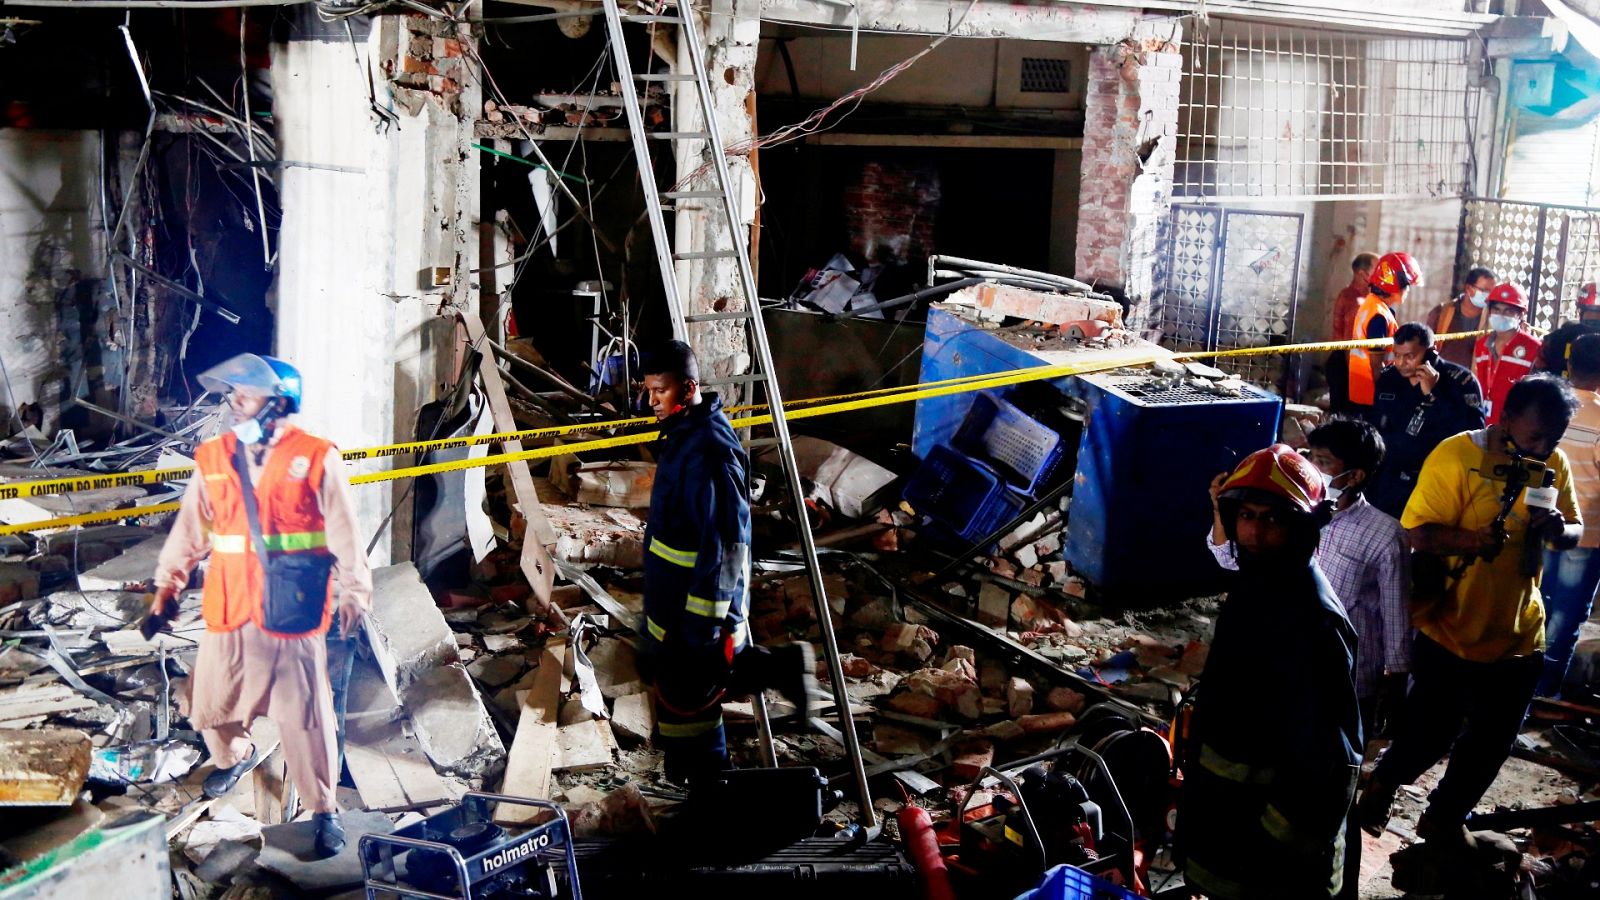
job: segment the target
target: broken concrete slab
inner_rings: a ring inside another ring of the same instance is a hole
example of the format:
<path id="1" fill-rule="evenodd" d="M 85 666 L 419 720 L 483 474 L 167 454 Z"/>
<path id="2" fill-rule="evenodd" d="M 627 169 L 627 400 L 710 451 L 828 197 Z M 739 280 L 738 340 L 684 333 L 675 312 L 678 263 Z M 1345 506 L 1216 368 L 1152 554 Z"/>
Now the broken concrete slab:
<path id="1" fill-rule="evenodd" d="M 432 762 L 441 770 L 466 778 L 490 778 L 503 768 L 506 755 L 504 746 L 484 704 L 465 668 L 458 663 L 429 670 L 410 684 L 402 694 L 402 701 L 411 718 L 418 741 Z"/>
<path id="2" fill-rule="evenodd" d="M 545 511 L 558 536 L 555 545 L 555 557 L 570 563 L 584 565 L 603 565 L 626 569 L 641 569 L 643 565 L 643 546 L 644 522 L 630 510 L 614 508 L 588 508 L 575 504 L 547 504 Z"/>
<path id="3" fill-rule="evenodd" d="M 255 862 L 261 852 L 258 846 L 236 840 L 224 839 L 210 845 L 210 850 L 195 871 L 195 875 L 208 884 L 225 884 L 230 882 L 234 874 L 245 870 Z"/>
<path id="4" fill-rule="evenodd" d="M 406 686 L 429 670 L 458 662 L 456 638 L 413 564 L 409 562 L 373 570 L 374 586 L 372 608 L 363 621 L 374 657 L 391 689 L 404 698 Z"/>
<path id="5" fill-rule="evenodd" d="M 132 546 L 120 554 L 79 574 L 78 587 L 85 591 L 116 591 L 137 589 L 140 584 L 154 577 L 157 559 L 166 539 L 166 535 L 156 535 Z"/>
<path id="6" fill-rule="evenodd" d="M 618 738 L 632 744 L 641 744 L 650 741 L 655 722 L 652 702 L 649 695 L 641 692 L 618 697 L 613 704 L 611 723 L 613 730 Z"/>
<path id="7" fill-rule="evenodd" d="M 1006 699 L 1008 715 L 1015 719 L 1032 712 L 1034 704 L 1035 694 L 1033 685 L 1024 679 L 1016 677 L 1011 677 L 1008 682 L 1006 689 Z"/>
<path id="8" fill-rule="evenodd" d="M 403 710 L 383 679 L 375 664 L 368 660 L 358 660 L 351 681 L 347 704 L 346 764 L 361 796 L 363 807 L 371 811 L 385 812 L 412 809 L 453 799 L 455 793 L 433 768 L 415 735 L 405 727 Z"/>
<path id="9" fill-rule="evenodd" d="M 639 682 L 637 651 L 631 642 L 618 638 L 603 638 L 586 651 L 602 693 L 609 700 L 634 691 L 621 689 Z"/>
<path id="10" fill-rule="evenodd" d="M 1011 592 L 1000 586 L 991 582 L 984 582 L 980 587 L 978 601 L 978 622 L 989 627 L 1003 629 L 1007 626 L 1012 598 Z"/>
<path id="11" fill-rule="evenodd" d="M 559 759 L 556 768 L 571 772 L 591 771 L 606 768 L 614 763 L 618 748 L 607 721 L 590 719 L 573 724 L 561 726 L 558 733 Z"/>
<path id="12" fill-rule="evenodd" d="M 637 509 L 648 508 L 655 478 L 656 467 L 654 463 L 634 461 L 610 461 L 604 462 L 582 463 L 570 470 L 566 483 L 561 486 L 564 492 L 576 502 L 597 506 Z"/>
<path id="13" fill-rule="evenodd" d="M 802 475 L 812 481 L 812 496 L 847 518 L 857 519 L 869 516 L 883 506 L 884 492 L 897 478 L 893 472 L 836 444 L 815 437 L 796 437 L 793 442 L 796 459 Z"/>
<path id="14" fill-rule="evenodd" d="M 519 653 L 478 657 L 467 666 L 467 671 L 477 680 L 488 687 L 495 688 L 510 683 L 521 674 L 526 664 L 524 659 Z"/>
<path id="15" fill-rule="evenodd" d="M 359 850 L 360 838 L 367 834 L 389 834 L 395 830 L 388 816 L 377 812 L 344 812 L 341 818 L 347 837 L 346 848 L 330 859 L 319 859 L 315 851 L 315 823 L 309 820 L 270 826 L 262 830 L 264 846 L 257 860 L 258 865 L 282 876 L 305 892 L 325 892 L 361 884 L 363 876 Z"/>
<path id="16" fill-rule="evenodd" d="M 78 730 L 47 728 L 31 730 L 0 730 L 0 806 L 71 806 L 87 778 L 91 756 L 91 743 L 88 735 Z"/>
<path id="17" fill-rule="evenodd" d="M 39 573 L 25 565 L 10 563 L 0 563 L 0 607 L 24 600 L 31 600 L 37 597 L 39 592 Z"/>
<path id="18" fill-rule="evenodd" d="M 0 492 L 0 524 L 22 524 L 131 506 L 151 496 L 143 487 L 125 486 L 73 492 L 69 495 L 51 495 L 25 498 L 6 496 L 6 492 Z M 18 464 L 0 464 L 0 484 L 82 476 L 82 471 L 63 468 L 35 468 Z"/>

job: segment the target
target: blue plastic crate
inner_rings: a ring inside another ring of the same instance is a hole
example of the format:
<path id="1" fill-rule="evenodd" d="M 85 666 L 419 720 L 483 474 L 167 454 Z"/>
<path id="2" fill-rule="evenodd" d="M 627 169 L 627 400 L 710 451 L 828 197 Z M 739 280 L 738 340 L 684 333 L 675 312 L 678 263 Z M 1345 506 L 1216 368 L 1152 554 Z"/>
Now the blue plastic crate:
<path id="1" fill-rule="evenodd" d="M 1019 895 L 1018 900 L 1140 900 L 1138 894 L 1072 866 L 1063 864 L 1047 871 L 1039 887 Z"/>
<path id="2" fill-rule="evenodd" d="M 947 446 L 939 445 L 933 449 L 906 485 L 903 496 L 917 514 L 927 516 L 947 527 L 966 542 L 976 541 L 1017 515 L 1024 507 L 1024 499 L 1008 490 L 999 475 L 983 463 L 972 459 Z"/>
<path id="3" fill-rule="evenodd" d="M 977 394 L 960 428 L 952 439 L 952 446 L 960 452 L 989 462 L 1017 490 L 1031 496 L 1047 481 L 1062 459 L 1065 449 L 1063 441 L 1058 433 L 1034 419 L 995 393 L 982 392 Z"/>

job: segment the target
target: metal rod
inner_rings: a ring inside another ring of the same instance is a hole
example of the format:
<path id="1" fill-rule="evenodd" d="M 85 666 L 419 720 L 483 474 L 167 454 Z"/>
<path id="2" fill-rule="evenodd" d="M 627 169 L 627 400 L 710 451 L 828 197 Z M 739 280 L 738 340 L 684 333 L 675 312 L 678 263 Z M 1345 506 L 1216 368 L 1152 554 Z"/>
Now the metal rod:
<path id="1" fill-rule="evenodd" d="M 200 304 L 206 309 L 233 324 L 239 324 L 241 320 L 240 316 L 212 299 L 198 293 L 184 285 L 168 278 L 120 250 L 113 253 L 114 258 L 142 273 L 164 287 Z"/>
<path id="2" fill-rule="evenodd" d="M 986 555 L 988 547 L 1048 507 L 1056 505 L 1060 497 L 1066 494 L 1072 486 L 1071 478 L 1064 480 L 1015 516 L 972 544 L 963 552 L 953 557 L 950 562 L 936 572 L 929 582 L 936 582 L 969 561 L 976 555 Z"/>
<path id="3" fill-rule="evenodd" d="M 586 405 L 593 405 L 594 398 L 576 388 L 556 374 L 547 371 L 512 353 L 485 335 L 484 342 L 501 357 L 514 365 L 522 367 L 556 388 L 568 397 Z"/>
<path id="4" fill-rule="evenodd" d="M 758 690 L 752 694 L 752 708 L 757 727 L 758 739 L 762 758 L 766 767 L 777 768 L 778 764 L 772 734 L 772 730 L 769 713 L 764 692 Z"/>
<path id="5" fill-rule="evenodd" d="M 944 255 L 935 254 L 929 257 L 928 263 L 930 274 L 934 270 L 936 263 L 943 263 L 962 268 L 971 268 L 985 271 L 1000 272 L 1057 284 L 1073 290 L 1089 292 L 1094 290 L 1092 285 L 1075 279 L 1046 272 Z"/>
<path id="6" fill-rule="evenodd" d="M 985 279 L 977 276 L 928 287 L 918 291 L 889 300 L 835 314 L 833 318 L 837 321 L 847 320 L 875 312 L 915 303 L 921 300 L 938 296 L 983 283 Z"/>
<path id="7" fill-rule="evenodd" d="M 173 441 L 179 442 L 187 445 L 193 445 L 194 441 L 176 434 L 139 421 L 131 417 L 104 408 L 80 398 L 74 398 L 72 402 L 76 405 L 112 419 Z"/>
<path id="8" fill-rule="evenodd" d="M 695 11 L 685 0 L 677 3 L 683 23 L 681 34 L 687 44 L 695 75 L 695 87 L 706 119 L 711 160 L 722 192 L 722 204 L 735 251 L 735 260 L 746 299 L 753 313 L 747 322 L 761 370 L 769 376 L 764 386 L 794 511 L 812 594 L 822 612 L 818 619 L 836 704 L 841 711 L 840 732 L 857 787 L 862 824 L 869 833 L 875 831 L 879 825 L 870 790 L 860 744 L 853 718 L 849 714 L 850 700 L 817 553 L 804 500 L 804 492 L 783 405 L 774 362 L 762 318 L 746 240 L 735 206 L 724 148 L 714 120 L 712 103 Z M 617 0 L 607 0 L 609 20 L 614 23 L 620 39 L 620 16 L 613 11 Z M 624 95 L 631 96 L 632 84 L 624 86 Z M 642 144 L 642 135 L 635 134 L 636 141 Z"/>

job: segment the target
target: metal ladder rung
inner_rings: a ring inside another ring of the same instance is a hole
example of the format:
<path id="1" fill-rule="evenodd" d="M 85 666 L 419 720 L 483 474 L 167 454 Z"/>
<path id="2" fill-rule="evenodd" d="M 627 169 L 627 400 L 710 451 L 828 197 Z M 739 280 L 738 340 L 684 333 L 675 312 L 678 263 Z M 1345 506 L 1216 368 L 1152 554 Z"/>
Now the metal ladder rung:
<path id="1" fill-rule="evenodd" d="M 742 320 L 752 318 L 747 310 L 738 310 L 740 311 L 714 313 L 685 316 L 685 322 L 690 324 L 704 322 Z"/>
<path id="2" fill-rule="evenodd" d="M 678 73 L 646 73 L 644 74 L 635 74 L 634 78 L 639 81 L 648 82 L 691 82 L 696 80 L 694 75 Z"/>
<path id="3" fill-rule="evenodd" d="M 718 191 L 696 190 L 683 190 L 681 191 L 665 191 L 658 194 L 659 198 L 668 199 L 720 199 L 723 195 Z"/>
<path id="4" fill-rule="evenodd" d="M 777 446 L 780 442 L 775 438 L 756 438 L 748 441 L 744 442 L 744 446 L 749 449 L 755 449 L 773 446 Z"/>
<path id="5" fill-rule="evenodd" d="M 675 260 L 684 261 L 700 259 L 730 258 L 738 255 L 737 251 L 729 249 L 728 250 L 694 251 L 672 254 Z"/>
<path id="6" fill-rule="evenodd" d="M 680 16 L 651 14 L 638 14 L 622 13 L 620 18 L 627 22 L 681 24 L 683 20 Z"/>
<path id="7" fill-rule="evenodd" d="M 665 132 L 652 132 L 647 134 L 647 137 L 658 140 L 709 140 L 711 136 L 708 132 L 681 132 L 667 131 Z"/>

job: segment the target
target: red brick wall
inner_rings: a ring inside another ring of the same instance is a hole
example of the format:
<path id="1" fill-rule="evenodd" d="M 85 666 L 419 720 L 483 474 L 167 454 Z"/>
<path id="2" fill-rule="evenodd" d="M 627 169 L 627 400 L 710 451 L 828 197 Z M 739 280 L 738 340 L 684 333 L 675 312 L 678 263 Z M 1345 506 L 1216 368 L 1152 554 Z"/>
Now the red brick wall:
<path id="1" fill-rule="evenodd" d="M 1143 326 L 1147 302 L 1152 294 L 1159 231 L 1170 210 L 1181 59 L 1176 47 L 1161 37 L 1095 48 L 1090 53 L 1082 162 L 1075 277 L 1124 290 L 1131 303 L 1130 326 Z"/>
<path id="2" fill-rule="evenodd" d="M 858 175 L 845 189 L 845 220 L 850 249 L 870 263 L 901 264 L 921 264 L 933 250 L 936 219 L 941 193 L 939 174 L 935 167 L 873 161 L 863 164 Z"/>

